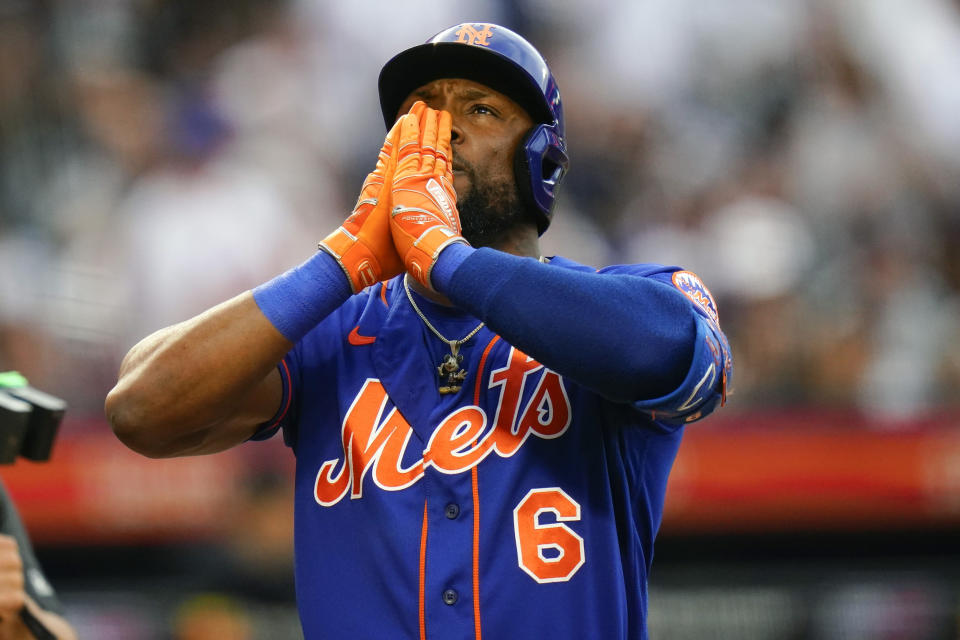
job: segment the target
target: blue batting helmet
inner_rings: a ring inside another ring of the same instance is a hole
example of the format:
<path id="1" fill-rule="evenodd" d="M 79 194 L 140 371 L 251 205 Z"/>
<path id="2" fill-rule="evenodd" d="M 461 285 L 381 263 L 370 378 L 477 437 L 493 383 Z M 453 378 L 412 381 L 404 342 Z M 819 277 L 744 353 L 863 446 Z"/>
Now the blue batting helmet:
<path id="1" fill-rule="evenodd" d="M 515 163 L 518 186 L 524 199 L 538 215 L 538 228 L 541 235 L 550 223 L 557 188 L 568 167 L 562 105 L 557 84 L 543 57 L 527 40 L 507 28 L 487 23 L 463 23 L 440 32 L 425 43 L 401 52 L 386 63 L 379 76 L 379 90 L 382 113 L 388 130 L 396 120 L 400 106 L 414 90 L 434 80 L 442 78 L 464 78 L 486 85 L 508 96 L 524 108 L 537 124 L 528 132 L 518 148 Z"/>

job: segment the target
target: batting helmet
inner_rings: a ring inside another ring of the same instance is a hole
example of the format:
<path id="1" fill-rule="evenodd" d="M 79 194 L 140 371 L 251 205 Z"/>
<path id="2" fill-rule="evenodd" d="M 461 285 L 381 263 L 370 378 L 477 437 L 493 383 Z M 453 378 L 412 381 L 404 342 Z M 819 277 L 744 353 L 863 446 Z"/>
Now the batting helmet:
<path id="1" fill-rule="evenodd" d="M 522 106 L 537 124 L 528 132 L 516 151 L 515 170 L 521 195 L 537 214 L 539 234 L 545 231 L 550 222 L 557 188 L 568 167 L 562 105 L 557 84 L 543 57 L 527 40 L 507 28 L 487 23 L 463 23 L 440 32 L 425 43 L 401 52 L 386 63 L 379 76 L 380 103 L 386 126 L 390 128 L 397 117 L 399 108 L 412 91 L 434 80 L 442 78 L 464 78 L 486 85 L 508 96 Z"/>

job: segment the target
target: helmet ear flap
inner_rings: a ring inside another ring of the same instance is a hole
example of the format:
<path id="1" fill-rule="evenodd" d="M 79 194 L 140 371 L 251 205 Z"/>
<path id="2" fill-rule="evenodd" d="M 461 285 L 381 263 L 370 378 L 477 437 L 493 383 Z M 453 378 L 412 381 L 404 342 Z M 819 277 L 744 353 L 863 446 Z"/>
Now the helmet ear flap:
<path id="1" fill-rule="evenodd" d="M 537 205 L 533 193 L 533 182 L 527 146 L 537 127 L 533 126 L 524 136 L 514 153 L 514 175 L 521 202 L 534 217 L 538 228 L 538 235 L 542 235 L 549 221 Z"/>
<path id="2" fill-rule="evenodd" d="M 538 229 L 538 234 L 542 235 L 550 223 L 557 188 L 568 167 L 568 159 L 564 151 L 562 142 L 551 125 L 539 124 L 531 128 L 518 145 L 514 155 L 514 173 L 521 200 L 535 215 Z"/>

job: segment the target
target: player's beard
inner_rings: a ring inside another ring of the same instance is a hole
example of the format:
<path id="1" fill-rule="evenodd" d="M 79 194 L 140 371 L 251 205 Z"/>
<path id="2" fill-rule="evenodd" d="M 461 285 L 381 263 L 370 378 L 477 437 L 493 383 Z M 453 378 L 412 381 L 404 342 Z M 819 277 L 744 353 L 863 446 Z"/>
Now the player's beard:
<path id="1" fill-rule="evenodd" d="M 485 175 L 481 175 L 469 168 L 463 167 L 470 177 L 470 188 L 464 196 L 458 199 L 457 206 L 464 238 L 474 247 L 495 247 L 510 234 L 513 229 L 524 224 L 536 224 L 536 220 L 522 203 L 518 189 L 513 181 L 503 181 L 497 182 Z"/>

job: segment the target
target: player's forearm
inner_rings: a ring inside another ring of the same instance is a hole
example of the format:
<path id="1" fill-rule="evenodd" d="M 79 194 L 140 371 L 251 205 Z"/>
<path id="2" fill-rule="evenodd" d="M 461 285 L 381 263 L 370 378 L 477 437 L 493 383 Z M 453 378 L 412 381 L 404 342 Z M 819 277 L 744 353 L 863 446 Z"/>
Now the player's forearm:
<path id="1" fill-rule="evenodd" d="M 124 360 L 118 384 L 107 397 L 106 412 L 116 434 L 128 447 L 154 457 L 211 453 L 239 443 L 252 436 L 257 426 L 270 419 L 278 408 L 283 391 L 275 367 L 294 344 L 349 297 L 351 288 L 339 264 L 327 254 L 319 252 L 300 265 L 256 288 L 185 322 L 157 332 L 134 347 Z"/>
<path id="2" fill-rule="evenodd" d="M 663 284 L 643 277 L 589 273 L 557 268 L 487 249 L 473 252 L 443 284 L 443 291 L 454 303 L 476 315 L 507 340 L 545 365 L 616 401 L 631 401 L 659 397 L 675 390 L 685 379 L 693 358 L 696 329 L 692 311 L 683 296 Z"/>
<path id="3" fill-rule="evenodd" d="M 273 326 L 261 312 L 251 294 L 247 292 L 187 321 L 156 332 L 136 345 L 124 359 L 117 384 L 107 397 L 105 408 L 107 416 L 117 436 L 132 449 L 149 456 L 164 456 L 203 452 L 204 443 L 214 436 L 217 427 L 237 429 L 236 441 L 243 441 L 242 423 L 246 423 L 251 435 L 255 425 L 270 418 L 275 407 L 270 407 L 268 402 L 250 403 L 248 398 L 273 370 L 292 345 Z M 237 417 L 237 411 L 247 406 L 250 415 Z"/>

